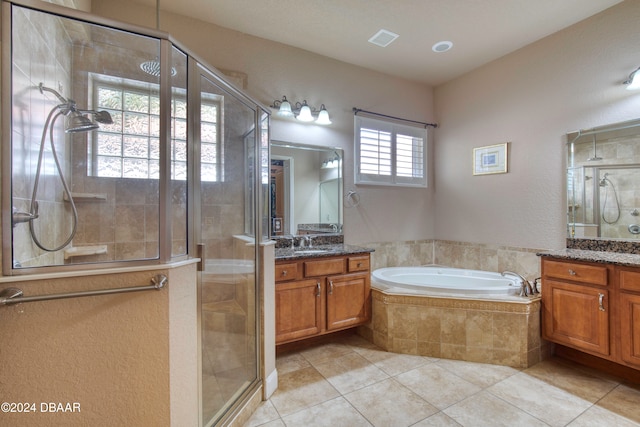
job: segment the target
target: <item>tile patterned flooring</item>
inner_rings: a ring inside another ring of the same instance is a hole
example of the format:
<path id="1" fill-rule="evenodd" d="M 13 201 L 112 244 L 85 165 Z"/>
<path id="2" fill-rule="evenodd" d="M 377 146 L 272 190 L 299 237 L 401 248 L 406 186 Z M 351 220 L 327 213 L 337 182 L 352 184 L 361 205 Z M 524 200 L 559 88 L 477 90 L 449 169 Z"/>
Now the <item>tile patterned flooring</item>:
<path id="1" fill-rule="evenodd" d="M 378 426 L 491 426 L 527 426 L 616 427 L 640 426 L 640 386 L 625 383 L 619 379 L 554 357 L 523 370 L 502 366 L 390 353 L 384 351 L 358 336 L 352 335 L 334 341 L 277 357 L 279 388 L 268 401 L 262 403 L 244 427 L 302 427 L 325 426 L 337 427 Z"/>

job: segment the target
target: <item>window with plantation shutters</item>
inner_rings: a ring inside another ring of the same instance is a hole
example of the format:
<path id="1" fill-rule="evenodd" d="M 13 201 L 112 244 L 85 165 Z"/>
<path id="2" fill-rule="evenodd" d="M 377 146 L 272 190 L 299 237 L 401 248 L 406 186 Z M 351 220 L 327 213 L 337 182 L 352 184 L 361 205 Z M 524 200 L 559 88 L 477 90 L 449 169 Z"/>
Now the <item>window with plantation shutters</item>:
<path id="1" fill-rule="evenodd" d="M 427 133 L 425 128 L 421 127 L 399 124 L 394 122 L 359 116 L 355 116 L 355 157 L 356 161 L 355 184 L 368 184 L 427 187 L 426 171 L 427 157 Z"/>

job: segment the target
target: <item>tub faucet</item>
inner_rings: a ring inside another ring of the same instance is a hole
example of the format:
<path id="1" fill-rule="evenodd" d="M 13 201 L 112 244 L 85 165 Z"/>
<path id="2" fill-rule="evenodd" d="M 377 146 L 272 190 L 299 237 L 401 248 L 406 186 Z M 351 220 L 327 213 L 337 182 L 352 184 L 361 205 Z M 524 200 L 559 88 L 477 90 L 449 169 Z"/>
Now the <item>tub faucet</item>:
<path id="1" fill-rule="evenodd" d="M 520 296 L 525 296 L 533 295 L 536 293 L 531 285 L 531 283 L 521 275 L 517 273 L 509 271 L 505 271 L 501 273 L 505 278 L 508 274 L 516 277 L 520 279 L 521 283 L 520 292 Z"/>

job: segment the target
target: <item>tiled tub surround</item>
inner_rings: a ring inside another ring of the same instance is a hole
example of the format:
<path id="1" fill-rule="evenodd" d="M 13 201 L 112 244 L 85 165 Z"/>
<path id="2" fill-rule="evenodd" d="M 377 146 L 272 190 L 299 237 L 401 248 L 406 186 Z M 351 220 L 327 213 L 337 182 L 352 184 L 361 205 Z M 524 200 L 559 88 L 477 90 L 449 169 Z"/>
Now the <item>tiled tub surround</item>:
<path id="1" fill-rule="evenodd" d="M 508 300 L 480 300 L 465 298 L 451 298 L 402 294 L 391 294 L 379 289 L 372 289 L 373 311 L 371 324 L 358 328 L 360 334 L 384 349 L 391 352 L 505 365 L 521 368 L 531 366 L 546 357 L 549 352 L 548 344 L 540 339 L 540 299 L 513 297 Z M 498 272 L 509 270 L 517 272 L 530 280 L 540 276 L 539 260 L 534 249 L 529 249 L 472 243 L 434 240 L 382 243 L 369 243 L 365 246 L 376 249 L 372 256 L 372 269 L 397 266 L 416 266 L 434 264 L 451 267 Z"/>
<path id="2" fill-rule="evenodd" d="M 390 352 L 504 365 L 520 368 L 529 367 L 543 359 L 543 353 L 547 351 L 540 338 L 540 298 L 524 298 L 507 301 L 390 294 L 372 287 L 373 313 L 371 325 L 360 328 L 359 333 L 381 348 Z"/>
<path id="3" fill-rule="evenodd" d="M 484 244 L 438 240 L 419 240 L 413 241 L 374 243 L 366 243 L 366 246 L 375 250 L 372 256 L 372 271 L 378 268 L 401 266 L 417 266 L 435 264 L 449 267 L 498 272 L 508 270 L 517 272 L 528 279 L 533 279 L 540 276 L 539 260 L 534 249 L 521 248 Z"/>

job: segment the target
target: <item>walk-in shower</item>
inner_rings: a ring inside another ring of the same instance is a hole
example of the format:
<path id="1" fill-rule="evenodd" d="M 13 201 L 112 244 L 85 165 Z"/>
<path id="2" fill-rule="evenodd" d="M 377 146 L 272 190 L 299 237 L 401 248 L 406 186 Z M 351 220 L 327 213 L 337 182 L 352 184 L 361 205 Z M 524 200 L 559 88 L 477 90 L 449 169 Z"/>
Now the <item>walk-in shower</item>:
<path id="1" fill-rule="evenodd" d="M 48 114 L 43 126 L 32 193 L 28 212 L 19 211 L 13 207 L 12 212 L 12 222 L 14 227 L 20 223 L 28 222 L 30 234 L 33 241 L 40 249 L 49 252 L 58 251 L 70 244 L 77 231 L 78 215 L 72 193 L 69 188 L 56 149 L 54 141 L 54 131 L 57 119 L 61 116 L 66 116 L 65 133 L 72 133 L 87 132 L 100 128 L 97 123 L 110 124 L 114 123 L 108 111 L 83 110 L 78 108 L 76 102 L 63 96 L 55 90 L 47 87 L 42 82 L 37 86 L 42 95 L 46 92 L 54 94 L 60 103 L 52 108 Z M 32 222 L 39 218 L 39 207 L 37 197 L 44 159 L 47 136 L 49 137 L 51 156 L 55 164 L 57 174 L 63 187 L 65 196 L 71 208 L 72 214 L 72 225 L 70 233 L 63 243 L 53 247 L 48 247 L 40 241 Z M 93 114 L 95 122 L 91 121 L 86 114 Z"/>

